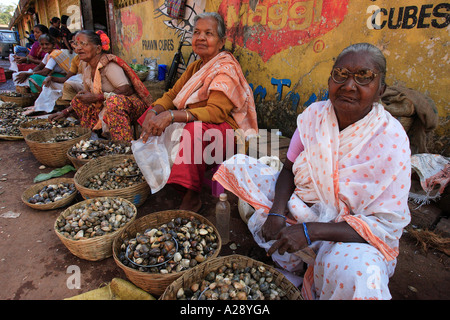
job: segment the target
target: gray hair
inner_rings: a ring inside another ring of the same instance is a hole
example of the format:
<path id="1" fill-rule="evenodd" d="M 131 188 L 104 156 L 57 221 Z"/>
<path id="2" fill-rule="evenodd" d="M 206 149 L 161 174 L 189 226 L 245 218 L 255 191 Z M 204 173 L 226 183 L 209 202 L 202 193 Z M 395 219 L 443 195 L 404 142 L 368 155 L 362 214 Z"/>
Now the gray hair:
<path id="1" fill-rule="evenodd" d="M 226 36 L 226 26 L 222 16 L 219 13 L 215 12 L 206 12 L 198 14 L 194 18 L 194 27 L 199 19 L 212 18 L 216 20 L 217 24 L 217 32 L 220 39 L 224 39 Z"/>
<path id="2" fill-rule="evenodd" d="M 375 66 L 380 73 L 381 85 L 385 85 L 386 69 L 386 59 L 380 49 L 373 45 L 369 43 L 358 43 L 351 45 L 344 49 L 337 57 L 334 65 L 344 56 L 349 53 L 367 53 L 370 57 Z"/>

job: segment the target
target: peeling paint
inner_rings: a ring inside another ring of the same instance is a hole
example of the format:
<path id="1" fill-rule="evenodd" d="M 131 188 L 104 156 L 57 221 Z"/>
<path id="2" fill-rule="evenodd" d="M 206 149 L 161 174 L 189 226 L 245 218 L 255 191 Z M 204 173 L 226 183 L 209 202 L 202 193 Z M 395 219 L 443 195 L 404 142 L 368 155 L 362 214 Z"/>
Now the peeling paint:
<path id="1" fill-rule="evenodd" d="M 225 47 L 232 51 L 238 60 L 259 102 L 259 112 L 281 105 L 281 109 L 301 113 L 312 100 L 326 97 L 328 76 L 335 57 L 348 45 L 359 42 L 370 42 L 381 49 L 387 60 L 387 75 L 386 80 L 388 84 L 402 84 L 428 95 L 436 103 L 441 123 L 436 131 L 438 135 L 447 135 L 450 131 L 450 108 L 448 102 L 450 98 L 448 67 L 450 60 L 448 52 L 450 28 L 449 24 L 450 4 L 442 0 L 376 0 L 347 1 L 343 0 L 218 0 L 200 1 L 188 0 L 188 3 L 197 3 L 196 12 L 209 11 L 220 11 L 226 18 L 228 39 Z M 156 58 L 159 64 L 170 64 L 180 36 L 167 26 L 168 18 L 162 14 L 155 14 L 165 1 L 145 1 L 117 11 L 116 18 L 128 11 L 141 18 L 143 33 L 140 41 L 126 49 L 124 45 L 118 44 L 118 54 L 127 61 L 135 59 L 142 63 L 144 58 Z M 143 50 L 141 41 L 150 40 L 172 40 L 175 45 L 173 50 Z M 269 110 L 263 121 L 278 128 L 287 126 L 281 120 L 292 121 L 292 116 L 286 118 L 277 116 L 273 119 L 267 119 L 275 114 Z M 288 79 L 292 85 L 282 87 L 281 96 L 277 84 L 272 84 L 272 79 Z M 117 30 L 123 28 L 121 19 L 115 19 Z M 186 56 L 191 48 L 185 48 L 183 52 Z M 188 21 L 186 28 L 191 27 Z"/>

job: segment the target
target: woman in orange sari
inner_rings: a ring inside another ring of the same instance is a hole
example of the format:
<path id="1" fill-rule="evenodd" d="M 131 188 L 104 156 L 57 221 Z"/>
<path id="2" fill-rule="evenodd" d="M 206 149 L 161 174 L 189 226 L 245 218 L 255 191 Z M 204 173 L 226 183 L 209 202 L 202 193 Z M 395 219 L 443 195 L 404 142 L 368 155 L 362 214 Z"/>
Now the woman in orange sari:
<path id="1" fill-rule="evenodd" d="M 167 183 L 178 186 L 184 193 L 180 209 L 196 211 L 200 210 L 202 204 L 200 196 L 204 174 L 207 168 L 221 163 L 227 155 L 235 154 L 234 135 L 234 130 L 241 129 L 245 132 L 251 129 L 253 133 L 257 133 L 257 123 L 255 107 L 252 91 L 244 77 L 240 65 L 230 52 L 223 51 L 225 43 L 225 25 L 222 17 L 216 13 L 204 13 L 195 17 L 192 44 L 193 50 L 201 59 L 191 64 L 172 88 L 159 99 L 153 103 L 152 107 L 139 119 L 143 129 L 141 137 L 145 143 L 150 136 L 160 136 L 168 126 L 175 122 L 186 123 L 181 138 L 178 160 L 173 164 Z M 209 147 L 220 146 L 215 149 L 214 160 L 206 159 L 204 150 Z M 201 153 L 196 148 L 196 141 L 201 141 L 197 147 L 201 146 Z"/>
<path id="2" fill-rule="evenodd" d="M 109 39 L 105 33 L 86 30 L 78 32 L 73 43 L 81 62 L 79 67 L 82 71 L 84 90 L 78 93 L 72 101 L 69 107 L 51 117 L 58 118 L 67 116 L 73 111 L 80 120 L 82 126 L 90 128 L 95 131 L 100 131 L 103 136 L 116 140 L 132 141 L 133 137 L 132 125 L 144 112 L 153 101 L 148 91 L 131 68 L 121 59 L 114 55 L 105 53 L 109 50 Z"/>

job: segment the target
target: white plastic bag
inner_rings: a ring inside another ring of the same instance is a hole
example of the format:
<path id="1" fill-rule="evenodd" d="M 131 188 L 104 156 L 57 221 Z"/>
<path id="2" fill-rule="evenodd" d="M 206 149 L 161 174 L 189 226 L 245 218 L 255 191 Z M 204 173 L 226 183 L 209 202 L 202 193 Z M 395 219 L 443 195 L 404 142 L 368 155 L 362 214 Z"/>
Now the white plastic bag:
<path id="1" fill-rule="evenodd" d="M 132 151 L 136 162 L 144 176 L 153 194 L 162 189 L 166 184 L 170 175 L 171 169 L 178 153 L 179 145 L 182 133 L 185 123 L 174 123 L 167 127 L 161 136 L 150 136 L 146 143 L 143 143 L 142 139 L 132 141 Z"/>
<path id="2" fill-rule="evenodd" d="M 423 153 L 421 154 L 415 154 L 411 156 L 411 168 L 419 175 L 421 190 L 417 188 L 413 185 L 410 191 L 409 198 L 421 205 L 428 204 L 430 200 L 437 201 L 450 181 L 450 158 L 435 154 Z"/>
<path id="3" fill-rule="evenodd" d="M 27 71 L 22 71 L 16 72 L 12 74 L 12 78 L 15 86 L 20 86 L 29 87 L 29 80 L 27 80 L 21 83 L 18 83 L 16 78 L 17 78 L 18 75 L 23 72 L 31 72 L 34 70 L 30 69 Z"/>
<path id="4" fill-rule="evenodd" d="M 14 60 L 14 54 L 10 54 L 9 57 L 10 65 L 9 70 L 11 70 L 15 72 L 19 72 L 17 64 Z"/>
<path id="5" fill-rule="evenodd" d="M 62 96 L 62 92 L 63 84 L 59 83 L 52 82 L 50 86 L 43 86 L 41 92 L 35 102 L 34 107 L 35 111 L 43 111 L 49 113 L 53 111 L 56 101 Z"/>

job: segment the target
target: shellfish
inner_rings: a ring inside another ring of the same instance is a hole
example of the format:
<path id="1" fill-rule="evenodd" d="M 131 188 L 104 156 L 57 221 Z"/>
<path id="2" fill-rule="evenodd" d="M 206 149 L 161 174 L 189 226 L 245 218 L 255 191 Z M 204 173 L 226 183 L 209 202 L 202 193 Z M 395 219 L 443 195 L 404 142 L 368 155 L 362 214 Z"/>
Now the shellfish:
<path id="1" fill-rule="evenodd" d="M 135 211 L 128 203 L 116 198 L 107 198 L 105 199 L 100 199 L 94 202 L 88 202 L 73 210 L 68 216 L 60 218 L 56 223 L 57 229 L 62 235 L 70 239 L 76 240 L 92 238 L 116 231 L 126 225 L 135 216 Z"/>
<path id="2" fill-rule="evenodd" d="M 111 190 L 124 188 L 129 187 L 136 184 L 142 183 L 145 179 L 136 163 L 133 159 L 125 159 L 119 166 L 110 168 L 108 171 L 105 171 L 90 178 L 88 180 L 84 185 L 87 188 L 97 190 Z"/>
<path id="3" fill-rule="evenodd" d="M 236 263 L 228 263 L 208 273 L 205 278 L 193 283 L 187 288 L 180 288 L 177 292 L 177 299 L 186 300 L 287 300 L 287 293 L 273 281 L 273 274 L 262 266 L 256 268 L 247 266 L 243 267 Z"/>
<path id="4" fill-rule="evenodd" d="M 145 272 L 165 274 L 179 272 L 191 268 L 204 261 L 215 253 L 218 248 L 218 238 L 213 228 L 202 223 L 194 217 L 188 218 L 175 218 L 157 228 L 149 228 L 141 233 L 137 233 L 135 238 L 125 239 L 120 248 L 118 256 L 120 261 L 127 266 Z M 200 233 L 200 229 L 208 230 L 207 234 Z"/>
<path id="5" fill-rule="evenodd" d="M 75 185 L 72 183 L 61 183 L 57 184 L 53 184 L 46 186 L 40 190 L 35 194 L 28 199 L 28 202 L 32 204 L 46 204 L 58 201 L 70 195 L 76 191 Z"/>
<path id="6" fill-rule="evenodd" d="M 75 144 L 69 151 L 69 155 L 78 159 L 93 159 L 102 156 L 116 154 L 130 154 L 132 153 L 130 144 L 125 143 L 121 142 L 117 142 L 109 140 L 107 142 L 96 140 L 82 140 Z"/>

